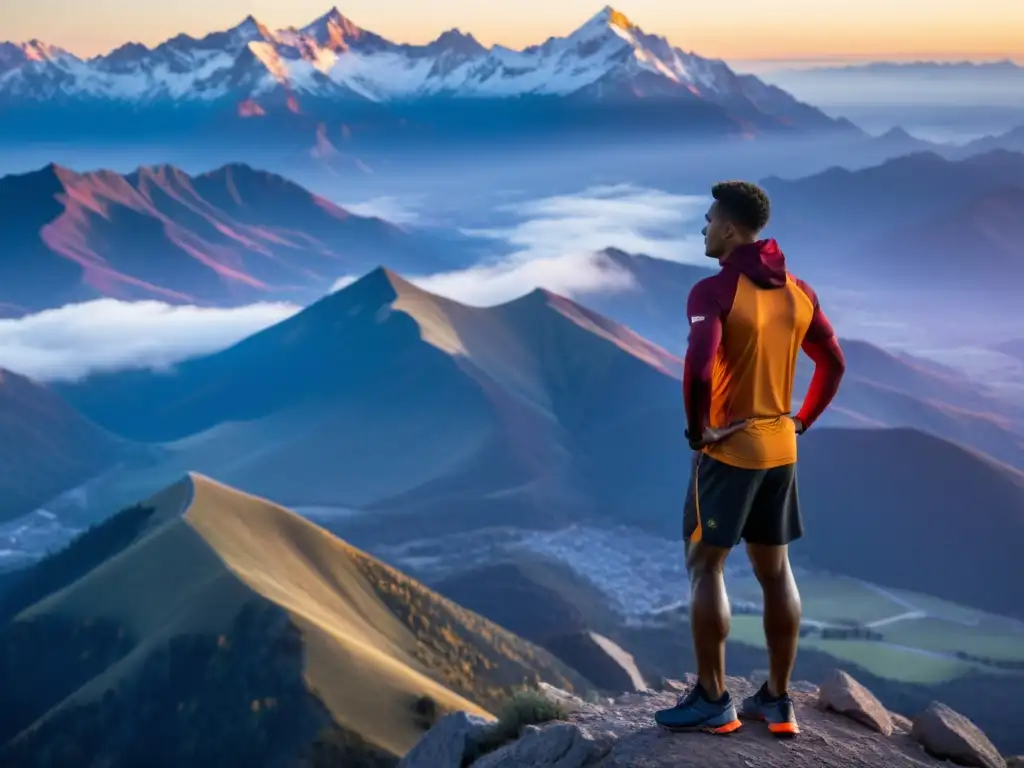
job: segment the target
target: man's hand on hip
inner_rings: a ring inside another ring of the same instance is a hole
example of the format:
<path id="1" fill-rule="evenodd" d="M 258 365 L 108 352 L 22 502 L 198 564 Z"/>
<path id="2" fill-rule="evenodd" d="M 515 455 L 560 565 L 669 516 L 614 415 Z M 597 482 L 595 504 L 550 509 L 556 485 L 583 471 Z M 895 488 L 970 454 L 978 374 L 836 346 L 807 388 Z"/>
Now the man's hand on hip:
<path id="1" fill-rule="evenodd" d="M 696 451 L 708 446 L 717 443 L 742 430 L 746 427 L 746 421 L 739 421 L 724 427 L 716 428 L 710 427 L 706 427 L 699 439 L 695 440 L 687 431 L 687 437 L 690 449 Z"/>

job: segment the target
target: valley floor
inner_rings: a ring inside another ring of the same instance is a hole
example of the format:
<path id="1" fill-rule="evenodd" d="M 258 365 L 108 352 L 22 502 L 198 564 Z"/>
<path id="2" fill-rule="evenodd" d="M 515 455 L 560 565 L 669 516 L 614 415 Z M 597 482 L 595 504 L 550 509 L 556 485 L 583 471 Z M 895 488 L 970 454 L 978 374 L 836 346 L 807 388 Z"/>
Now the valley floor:
<path id="1" fill-rule="evenodd" d="M 926 595 L 890 589 L 864 581 L 804 568 L 796 569 L 802 595 L 804 634 L 802 645 L 858 665 L 879 676 L 908 683 L 939 684 L 976 671 L 1003 674 L 1024 674 L 1024 622 L 989 614 Z M 480 566 L 520 552 L 542 555 L 562 562 L 598 587 L 627 627 L 661 627 L 685 622 L 688 583 L 680 543 L 629 529 L 575 526 L 554 532 L 493 529 L 375 549 L 376 555 L 430 584 L 462 570 Z M 763 648 L 760 588 L 741 552 L 728 564 L 726 577 L 733 608 L 731 640 Z"/>

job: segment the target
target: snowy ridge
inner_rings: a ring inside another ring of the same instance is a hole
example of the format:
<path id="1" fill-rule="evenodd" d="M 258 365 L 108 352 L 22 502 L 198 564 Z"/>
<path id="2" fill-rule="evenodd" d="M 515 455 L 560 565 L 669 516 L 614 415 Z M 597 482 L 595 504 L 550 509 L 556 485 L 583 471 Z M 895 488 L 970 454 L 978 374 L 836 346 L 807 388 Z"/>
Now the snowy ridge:
<path id="1" fill-rule="evenodd" d="M 703 58 L 671 45 L 664 37 L 648 34 L 616 10 L 606 7 L 569 35 L 516 51 L 500 46 L 485 48 L 469 34 L 450 29 L 428 45 L 402 45 L 363 29 L 334 9 L 304 27 L 272 31 L 250 16 L 231 29 L 197 39 L 181 34 L 151 49 L 131 42 L 105 55 L 86 60 L 36 41 L 24 44 L 0 43 L 0 104 L 96 100 L 132 104 L 167 101 L 201 103 L 227 99 L 240 106 L 280 92 L 290 99 L 354 99 L 380 103 L 425 98 L 501 98 L 527 96 L 578 97 L 595 99 L 649 97 L 707 101 L 743 113 L 776 116 L 783 122 L 809 118 L 824 125 L 827 117 L 751 76 L 738 76 L 722 61 Z"/>

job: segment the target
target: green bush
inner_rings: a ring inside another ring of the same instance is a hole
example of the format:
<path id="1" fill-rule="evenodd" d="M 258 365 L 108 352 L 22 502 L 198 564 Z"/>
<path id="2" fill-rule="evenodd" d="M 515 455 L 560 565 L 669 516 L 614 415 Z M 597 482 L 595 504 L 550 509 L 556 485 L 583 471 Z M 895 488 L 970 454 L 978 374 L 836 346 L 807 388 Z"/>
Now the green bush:
<path id="1" fill-rule="evenodd" d="M 483 755 L 493 751 L 519 738 L 526 727 L 530 725 L 539 725 L 558 720 L 563 720 L 570 714 L 564 705 L 552 700 L 539 690 L 531 689 L 524 689 L 517 692 L 507 700 L 499 711 L 498 719 L 489 729 L 484 739 L 474 745 L 468 750 L 464 766 L 468 766 Z"/>

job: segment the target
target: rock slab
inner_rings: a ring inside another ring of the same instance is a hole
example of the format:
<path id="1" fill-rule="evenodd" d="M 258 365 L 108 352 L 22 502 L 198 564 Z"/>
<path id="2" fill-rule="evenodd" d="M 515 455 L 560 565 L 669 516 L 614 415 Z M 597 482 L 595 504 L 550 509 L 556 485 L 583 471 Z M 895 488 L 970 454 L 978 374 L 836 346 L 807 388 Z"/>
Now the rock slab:
<path id="1" fill-rule="evenodd" d="M 850 718 L 886 736 L 891 736 L 893 732 L 893 723 L 890 713 L 872 693 L 843 670 L 834 670 L 821 684 L 818 691 L 820 704 L 826 708 Z"/>
<path id="2" fill-rule="evenodd" d="M 946 759 L 959 765 L 977 768 L 1005 768 L 1007 762 L 981 730 L 971 720 L 938 702 L 932 702 L 927 709 L 914 719 L 911 734 L 925 749 L 928 753 L 942 759 Z"/>
<path id="3" fill-rule="evenodd" d="M 490 722 L 479 716 L 459 711 L 445 716 L 434 725 L 399 762 L 398 768 L 462 768 L 464 757 L 473 744 L 479 743 L 489 731 Z"/>
<path id="4" fill-rule="evenodd" d="M 520 739 L 478 759 L 472 763 L 472 768 L 584 768 L 591 765 L 607 751 L 609 745 L 600 745 L 575 723 L 557 722 L 543 727 L 528 727 Z"/>

